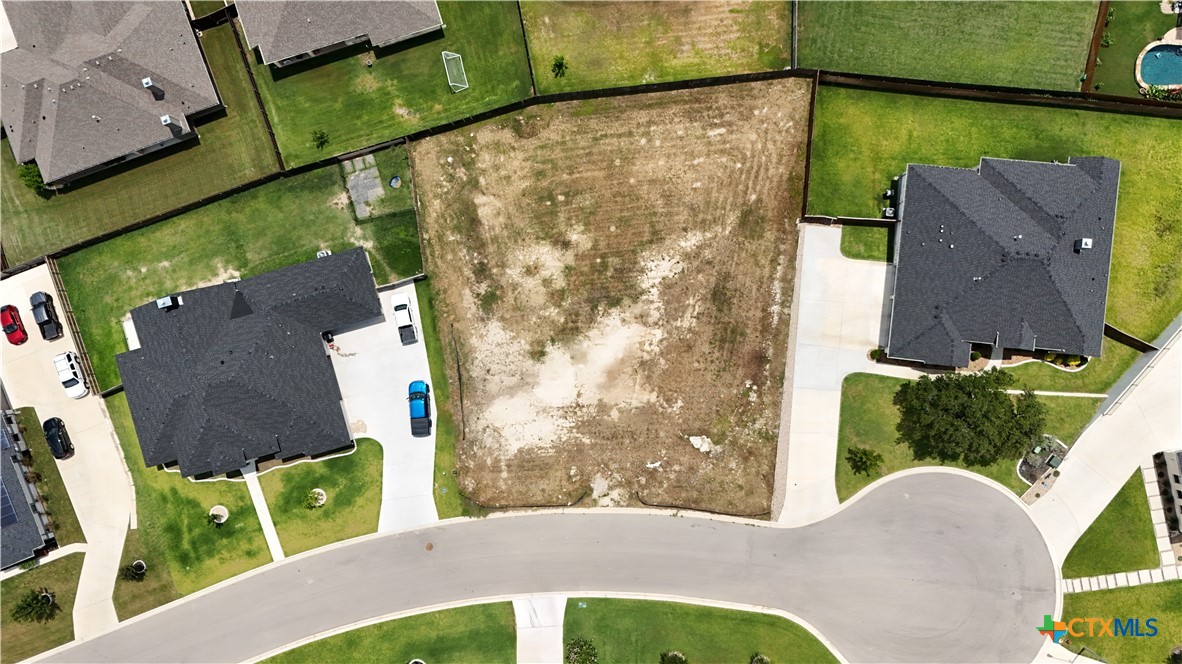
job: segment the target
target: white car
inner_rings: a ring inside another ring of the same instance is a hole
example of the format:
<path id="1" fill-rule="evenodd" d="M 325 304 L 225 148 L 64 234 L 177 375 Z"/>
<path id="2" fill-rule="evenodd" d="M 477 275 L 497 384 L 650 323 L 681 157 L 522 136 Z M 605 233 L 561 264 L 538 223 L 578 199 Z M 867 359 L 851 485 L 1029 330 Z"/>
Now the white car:
<path id="1" fill-rule="evenodd" d="M 410 297 L 400 294 L 395 294 L 391 298 L 394 322 L 398 329 L 400 335 L 401 343 L 405 345 L 413 344 L 418 340 L 412 318 Z"/>
<path id="2" fill-rule="evenodd" d="M 54 365 L 58 376 L 68 396 L 75 399 L 85 398 L 89 392 L 85 379 L 80 368 L 80 363 L 76 354 L 71 350 L 54 357 Z"/>

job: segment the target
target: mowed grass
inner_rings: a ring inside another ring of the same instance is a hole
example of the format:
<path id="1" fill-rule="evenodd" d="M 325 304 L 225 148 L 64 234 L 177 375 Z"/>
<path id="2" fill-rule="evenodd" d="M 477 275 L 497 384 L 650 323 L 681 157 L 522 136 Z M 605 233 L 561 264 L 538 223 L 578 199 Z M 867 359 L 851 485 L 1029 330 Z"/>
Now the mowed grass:
<path id="1" fill-rule="evenodd" d="M 1097 10 L 1097 2 L 1054 2 L 940 1 L 906 2 L 810 0 L 799 2 L 798 29 L 798 66 L 844 72 L 956 82 L 1060 90 L 1077 90 L 1085 67 Z"/>
<path id="2" fill-rule="evenodd" d="M 200 40 L 225 107 L 225 115 L 197 123 L 198 140 L 109 169 L 46 199 L 34 194 L 16 178 L 16 164 L 6 138 L 0 148 L 0 197 L 3 207 L 2 239 L 9 262 L 18 263 L 190 203 L 276 171 L 278 167 L 260 109 L 250 87 L 249 78 L 230 26 L 224 25 L 204 31 Z"/>
<path id="3" fill-rule="evenodd" d="M 126 580 L 116 576 L 113 600 L 118 619 L 123 621 L 177 599 L 182 596 L 173 583 L 172 575 L 162 558 L 157 557 L 145 544 L 138 529 L 131 529 L 126 535 L 123 552 L 120 561 L 120 568 L 141 559 L 148 566 L 143 580 Z"/>
<path id="4" fill-rule="evenodd" d="M 1029 487 L 1018 475 L 1016 470 L 1019 459 L 1002 459 L 988 466 L 972 466 L 960 463 L 941 463 L 934 459 L 916 460 L 908 445 L 899 443 L 896 427 L 899 421 L 899 412 L 893 401 L 894 395 L 905 379 L 856 372 L 846 377 L 843 383 L 836 464 L 836 483 L 839 500 L 843 502 L 874 481 L 889 474 L 914 467 L 943 465 L 965 469 L 986 476 L 1020 495 Z M 1039 397 L 1048 409 L 1045 432 L 1056 436 L 1069 445 L 1075 441 L 1095 412 L 1101 400 L 1070 397 Z M 847 451 L 852 447 L 868 447 L 880 453 L 884 460 L 878 472 L 867 475 L 854 473 L 846 460 Z"/>
<path id="5" fill-rule="evenodd" d="M 1096 617 L 1106 619 L 1119 618 L 1123 620 L 1129 618 L 1140 619 L 1142 633 L 1147 632 L 1146 619 L 1156 618 L 1157 635 L 1153 637 L 1122 636 L 1066 637 L 1071 643 L 1066 646 L 1076 653 L 1085 645 L 1105 661 L 1116 663 L 1165 663 L 1171 649 L 1182 644 L 1182 580 L 1162 583 L 1090 592 L 1065 594 L 1063 600 L 1063 619 Z M 1077 625 L 1077 629 L 1088 629 L 1086 624 Z"/>
<path id="6" fill-rule="evenodd" d="M 247 277 L 313 259 L 317 251 L 325 248 L 338 252 L 359 244 L 381 245 L 389 228 L 383 223 L 356 224 L 352 217 L 339 167 L 335 165 L 282 179 L 64 257 L 59 263 L 66 288 L 101 388 L 108 388 L 120 382 L 114 356 L 128 349 L 120 321 L 132 309 L 167 294 L 219 282 L 232 275 Z M 383 249 L 370 249 L 371 262 L 378 284 L 400 276 L 386 264 Z"/>
<path id="7" fill-rule="evenodd" d="M 866 226 L 843 226 L 840 247 L 842 255 L 850 259 L 877 261 L 889 261 L 892 251 L 890 229 Z"/>
<path id="8" fill-rule="evenodd" d="M 1106 337 L 1102 344 L 1101 357 L 1091 358 L 1085 368 L 1078 372 L 1066 372 L 1041 362 L 1030 362 L 1004 369 L 1018 378 L 1017 389 L 1027 389 L 1089 393 L 1106 393 L 1140 356 L 1140 352 Z"/>
<path id="9" fill-rule="evenodd" d="M 1182 187 L 1176 186 L 1182 165 L 1182 151 L 1178 151 L 1179 124 L 1177 120 L 870 92 L 826 86 L 818 91 L 808 211 L 812 214 L 878 216 L 882 194 L 893 176 L 901 174 L 909 162 L 975 168 L 982 156 L 1044 161 L 1065 160 L 1072 156 L 1106 156 L 1122 161 L 1118 209 L 1106 316 L 1107 322 L 1150 341 L 1182 310 L 1182 223 L 1177 215 L 1182 206 Z M 1049 3 L 1028 3 L 1055 12 Z"/>
<path id="10" fill-rule="evenodd" d="M 244 481 L 193 482 L 177 473 L 145 466 L 125 395 L 121 393 L 107 399 L 106 404 L 135 486 L 139 536 L 152 576 L 168 574 L 177 593 L 186 595 L 272 561 L 255 510 Z M 208 511 L 216 505 L 224 505 L 230 513 L 229 518 L 220 528 L 207 523 Z"/>
<path id="11" fill-rule="evenodd" d="M 221 0 L 190 0 L 190 4 L 192 11 L 193 17 L 201 17 L 223 8 L 226 4 Z"/>
<path id="12" fill-rule="evenodd" d="M 1063 578 L 1075 578 L 1156 568 L 1160 565 L 1155 536 L 1141 471 L 1137 470 L 1075 544 L 1062 565 Z"/>
<path id="13" fill-rule="evenodd" d="M 822 643 L 801 626 L 789 620 L 773 615 L 662 601 L 585 598 L 572 598 L 567 601 L 563 632 L 564 643 L 580 637 L 590 639 L 596 647 L 600 662 L 625 663 L 651 663 L 659 661 L 661 653 L 674 650 L 682 652 L 689 662 L 748 662 L 754 653 L 761 653 L 775 662 L 837 662 L 836 658 Z"/>
<path id="14" fill-rule="evenodd" d="M 1106 29 L 1113 39 L 1110 47 L 1101 47 L 1098 52 L 1098 62 L 1093 77 L 1093 90 L 1105 94 L 1140 97 L 1135 75 L 1136 59 L 1145 46 L 1159 39 L 1175 26 L 1174 15 L 1163 14 L 1160 9 L 1160 2 L 1153 0 L 1127 0 L 1110 4 L 1115 14 Z"/>
<path id="15" fill-rule="evenodd" d="M 538 94 L 698 78 L 765 70 L 782 69 L 789 65 L 789 4 L 785 2 L 599 2 L 535 1 L 520 3 Z M 551 70 L 555 57 L 564 56 L 568 68 L 565 75 L 557 78 Z"/>
<path id="16" fill-rule="evenodd" d="M 29 407 L 16 410 L 18 419 L 31 454 L 31 470 L 41 477 L 36 484 L 49 515 L 57 546 L 65 546 L 72 543 L 85 542 L 85 537 L 54 458 L 48 447 L 42 426 L 42 421 L 35 409 Z M 63 463 L 71 463 L 70 459 Z"/>
<path id="17" fill-rule="evenodd" d="M 291 167 L 349 151 L 492 109 L 530 96 L 531 82 L 516 2 L 446 1 L 437 2 L 446 29 L 405 43 L 376 51 L 357 46 L 277 70 L 261 63 L 256 55 L 251 55 L 255 76 L 287 166 Z M 448 84 L 441 54 L 444 50 L 461 54 L 470 89 L 454 94 Z M 319 130 L 328 133 L 329 144 L 320 150 L 312 142 L 312 132 Z"/>
<path id="18" fill-rule="evenodd" d="M 76 553 L 42 565 L 0 582 L 0 605 L 3 609 L 0 619 L 0 662 L 6 664 L 23 660 L 74 639 L 72 612 L 84 555 Z M 44 623 L 18 623 L 10 617 L 10 610 L 28 590 L 46 588 L 55 594 L 55 600 L 61 609 L 52 620 Z"/>
<path id="19" fill-rule="evenodd" d="M 284 553 L 290 556 L 304 551 L 377 531 L 382 494 L 382 446 L 374 439 L 359 439 L 354 453 L 313 462 L 303 462 L 270 470 L 259 477 Z M 325 490 L 327 501 L 321 508 L 308 509 L 304 503 L 307 497 L 314 488 Z"/>
<path id="20" fill-rule="evenodd" d="M 416 212 L 414 208 L 413 180 L 406 145 L 398 145 L 374 154 L 385 194 L 372 206 L 372 217 L 359 221 L 374 240 L 373 250 L 387 267 L 392 279 L 412 276 L 423 272 L 423 266 Z M 394 176 L 401 178 L 401 187 L 390 188 L 389 183 Z"/>
<path id="21" fill-rule="evenodd" d="M 379 663 L 406 662 L 416 659 L 435 664 L 512 664 L 516 659 L 516 637 L 514 613 L 511 603 L 501 602 L 461 607 L 407 617 L 358 628 L 298 647 L 264 661 L 275 664 L 320 664 L 326 662 Z"/>

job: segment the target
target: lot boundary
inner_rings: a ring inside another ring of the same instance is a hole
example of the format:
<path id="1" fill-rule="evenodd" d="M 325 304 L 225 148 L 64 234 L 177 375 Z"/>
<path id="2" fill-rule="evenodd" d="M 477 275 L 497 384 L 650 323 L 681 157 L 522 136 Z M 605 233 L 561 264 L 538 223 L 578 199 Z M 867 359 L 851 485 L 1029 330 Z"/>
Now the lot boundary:
<path id="1" fill-rule="evenodd" d="M 1095 69 L 1104 30 L 1107 24 L 1107 14 L 1110 4 L 1110 0 L 1101 0 L 1098 6 L 1097 17 L 1094 27 L 1084 72 L 1084 79 L 1081 83 L 1081 92 L 1086 92 L 1092 88 Z"/>
<path id="2" fill-rule="evenodd" d="M 78 352 L 81 366 L 88 384 L 92 390 L 98 391 L 99 384 L 83 340 L 80 333 L 78 324 L 56 261 L 51 258 L 46 258 L 45 262 L 57 293 L 57 299 L 60 309 L 66 319 L 66 326 Z"/>
<path id="3" fill-rule="evenodd" d="M 253 94 L 262 116 L 272 147 L 279 171 L 282 172 L 286 170 L 282 155 L 272 126 L 264 104 L 252 69 L 249 60 L 251 51 L 248 50 L 244 44 L 234 21 L 229 19 L 228 13 L 225 21 L 228 22 L 235 39 L 236 44 L 244 66 L 247 72 Z M 231 4 L 226 10 L 230 7 L 237 7 Z M 235 17 L 238 11 L 234 9 Z"/>

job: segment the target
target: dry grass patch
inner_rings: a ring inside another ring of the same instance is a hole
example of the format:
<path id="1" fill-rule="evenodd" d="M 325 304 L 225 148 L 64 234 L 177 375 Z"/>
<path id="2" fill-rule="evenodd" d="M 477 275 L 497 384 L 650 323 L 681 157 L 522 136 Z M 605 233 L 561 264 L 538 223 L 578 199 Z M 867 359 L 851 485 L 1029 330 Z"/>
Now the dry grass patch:
<path id="1" fill-rule="evenodd" d="M 445 349 L 458 348 L 463 376 L 464 439 L 456 443 L 461 488 L 479 503 L 499 505 L 564 503 L 589 492 L 599 504 L 632 504 L 637 500 L 755 514 L 768 511 L 780 408 L 807 119 L 809 82 L 789 80 L 542 107 L 419 143 L 412 149 L 422 207 L 428 272 L 432 274 Z M 460 392 L 453 362 L 448 362 L 453 396 Z"/>

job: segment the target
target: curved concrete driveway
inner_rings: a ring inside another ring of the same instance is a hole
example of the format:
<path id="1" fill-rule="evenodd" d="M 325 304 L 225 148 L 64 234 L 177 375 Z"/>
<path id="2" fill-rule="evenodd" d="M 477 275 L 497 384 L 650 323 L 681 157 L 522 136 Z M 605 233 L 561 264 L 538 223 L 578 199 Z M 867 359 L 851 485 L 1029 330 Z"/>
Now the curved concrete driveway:
<path id="1" fill-rule="evenodd" d="M 806 527 L 788 528 L 669 515 L 606 512 L 550 513 L 447 522 L 419 530 L 375 536 L 285 560 L 128 623 L 104 635 L 50 654 L 45 660 L 67 662 L 242 661 L 319 632 L 380 615 L 451 602 L 523 593 L 613 591 L 687 596 L 783 609 L 813 624 L 849 661 L 934 661 L 1031 662 L 1045 639 L 1034 629 L 1055 607 L 1055 570 L 1041 536 L 1016 500 L 979 481 L 951 473 L 929 472 L 889 479 L 826 520 Z"/>

